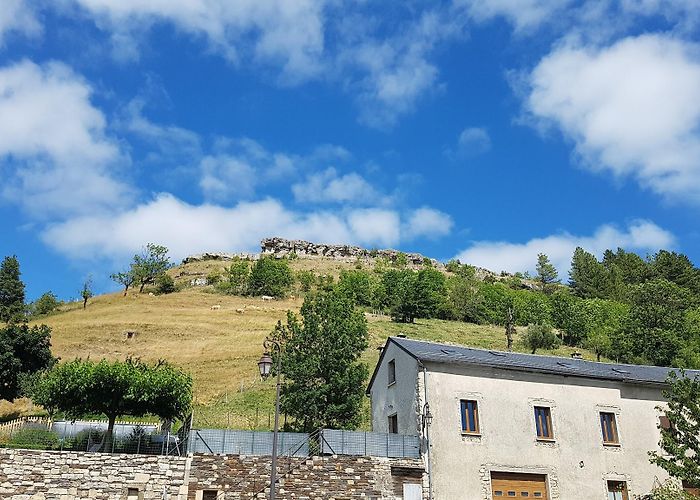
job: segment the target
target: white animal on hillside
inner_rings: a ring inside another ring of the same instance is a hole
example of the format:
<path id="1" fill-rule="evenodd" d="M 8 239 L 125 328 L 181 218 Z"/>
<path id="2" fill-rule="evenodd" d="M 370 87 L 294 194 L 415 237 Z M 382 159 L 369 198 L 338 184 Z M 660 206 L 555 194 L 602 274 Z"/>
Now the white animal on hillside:
<path id="1" fill-rule="evenodd" d="M 262 295 L 261 298 L 264 301 L 270 301 L 274 300 L 274 297 L 265 295 Z"/>
<path id="2" fill-rule="evenodd" d="M 210 309 L 213 310 L 219 310 L 221 309 L 221 305 L 212 305 Z"/>
<path id="3" fill-rule="evenodd" d="M 238 308 L 234 311 L 239 314 L 243 314 L 245 311 L 245 309 L 243 308 Z"/>

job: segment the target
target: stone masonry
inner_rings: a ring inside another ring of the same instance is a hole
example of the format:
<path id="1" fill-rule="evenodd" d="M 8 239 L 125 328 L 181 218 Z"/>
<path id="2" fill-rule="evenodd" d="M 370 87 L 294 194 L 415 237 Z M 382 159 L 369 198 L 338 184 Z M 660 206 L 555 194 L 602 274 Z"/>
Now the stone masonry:
<path id="1" fill-rule="evenodd" d="M 199 500 L 213 494 L 217 500 L 265 498 L 269 488 L 270 457 L 257 457 L 197 454 L 186 457 L 172 457 L 70 452 L 0 449 L 0 498 L 15 500 L 72 500 L 76 499 L 153 500 Z M 383 500 L 401 498 L 404 483 L 420 484 L 427 492 L 426 480 L 422 460 L 367 457 L 330 456 L 305 458 L 280 458 L 279 479 L 278 499 L 283 500 L 346 500 L 356 498 Z"/>

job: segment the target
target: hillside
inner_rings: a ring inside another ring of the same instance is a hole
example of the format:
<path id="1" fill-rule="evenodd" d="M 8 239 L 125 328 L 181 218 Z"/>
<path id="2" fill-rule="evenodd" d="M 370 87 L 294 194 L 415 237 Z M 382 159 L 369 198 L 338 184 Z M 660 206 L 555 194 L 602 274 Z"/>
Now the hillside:
<path id="1" fill-rule="evenodd" d="M 128 355 L 148 360 L 166 359 L 192 373 L 195 384 L 195 425 L 205 427 L 266 428 L 273 405 L 273 381 L 259 381 L 257 362 L 262 352 L 262 343 L 277 321 L 285 318 L 287 310 L 298 310 L 304 300 L 300 297 L 264 302 L 259 298 L 220 295 L 205 287 L 186 287 L 183 291 L 161 296 L 131 293 L 125 298 L 120 292 L 99 296 L 91 300 L 85 311 L 79 303 L 63 306 L 62 311 L 40 320 L 53 328 L 53 351 L 64 360 L 80 357 L 122 359 Z M 369 347 L 362 358 L 372 369 L 378 358 L 377 347 L 383 344 L 388 336 L 404 333 L 411 338 L 455 343 L 486 348 L 505 349 L 504 328 L 441 320 L 418 320 L 412 325 L 392 323 L 388 317 L 367 314 L 370 337 Z M 312 269 L 319 274 L 338 274 L 340 270 L 353 267 L 354 263 L 320 258 L 297 258 L 289 263 L 294 270 Z M 218 261 L 202 261 L 182 265 L 168 271 L 182 283 L 222 268 L 226 263 Z M 572 348 L 563 347 L 550 353 L 568 356 Z M 585 358 L 593 359 L 592 354 L 584 351 Z M 212 310 L 211 305 L 221 305 L 220 309 Z M 516 349 L 524 349 L 516 340 Z"/>

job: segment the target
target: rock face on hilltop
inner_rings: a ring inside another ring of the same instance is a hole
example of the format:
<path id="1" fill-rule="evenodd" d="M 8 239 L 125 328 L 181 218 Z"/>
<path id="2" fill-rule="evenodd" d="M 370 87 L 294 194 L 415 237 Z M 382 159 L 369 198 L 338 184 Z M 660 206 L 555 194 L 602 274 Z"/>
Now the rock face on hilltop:
<path id="1" fill-rule="evenodd" d="M 356 246 L 313 243 L 301 240 L 289 240 L 275 237 L 263 239 L 261 243 L 261 254 L 282 257 L 294 254 L 299 257 L 320 257 L 344 260 L 351 259 L 364 259 L 385 258 L 391 261 L 395 261 L 402 252 L 392 249 L 370 250 Z M 427 260 L 435 267 L 442 268 L 443 264 L 434 259 L 428 258 L 418 253 L 403 253 L 409 266 L 414 267 L 423 266 Z"/>

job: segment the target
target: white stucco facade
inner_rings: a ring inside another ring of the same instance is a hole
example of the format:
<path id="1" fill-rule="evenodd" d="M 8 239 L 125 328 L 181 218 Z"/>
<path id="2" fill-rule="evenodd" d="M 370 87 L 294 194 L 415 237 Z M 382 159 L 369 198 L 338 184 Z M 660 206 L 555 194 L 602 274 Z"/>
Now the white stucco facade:
<path id="1" fill-rule="evenodd" d="M 492 499 L 491 472 L 514 472 L 546 475 L 548 498 L 567 500 L 608 499 L 608 481 L 625 481 L 630 497 L 649 493 L 655 480 L 664 481 L 667 477 L 665 471 L 649 463 L 648 451 L 658 449 L 660 412 L 656 407 L 663 404 L 661 385 L 623 382 L 481 366 L 420 361 L 391 341 L 387 345 L 370 387 L 374 431 L 387 432 L 389 415 L 397 414 L 399 434 L 422 434 L 420 413 L 427 399 L 433 419 L 429 427 L 430 463 L 434 500 Z M 479 435 L 468 435 L 462 432 L 460 400 L 478 401 Z M 551 413 L 553 440 L 538 440 L 534 415 L 534 406 L 548 407 Z M 620 445 L 604 445 L 600 419 L 600 412 L 615 413 Z M 388 385 L 387 363 L 395 360 L 396 383 Z"/>

